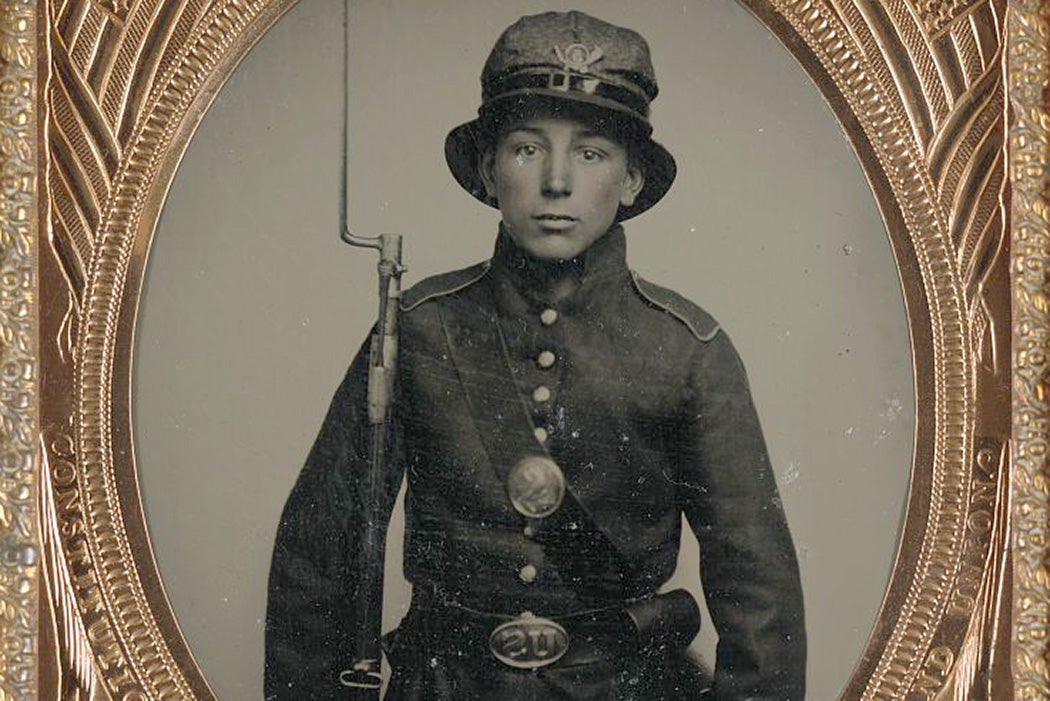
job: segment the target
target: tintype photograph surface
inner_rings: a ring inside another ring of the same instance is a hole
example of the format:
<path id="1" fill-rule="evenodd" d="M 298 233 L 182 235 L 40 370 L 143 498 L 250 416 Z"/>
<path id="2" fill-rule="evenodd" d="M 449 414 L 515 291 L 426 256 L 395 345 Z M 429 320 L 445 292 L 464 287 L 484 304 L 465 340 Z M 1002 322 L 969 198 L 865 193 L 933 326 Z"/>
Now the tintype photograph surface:
<path id="1" fill-rule="evenodd" d="M 41 205 L 40 409 L 41 687 L 65 698 L 331 698 L 894 699 L 1001 698 L 1026 675 L 1043 684 L 1029 629 L 1046 597 L 1038 582 L 1040 426 L 1026 406 L 1040 404 L 1038 322 L 1026 321 L 1011 350 L 1011 289 L 1023 317 L 1043 298 L 1023 285 L 1041 223 L 1027 224 L 1011 279 L 1009 200 L 1027 218 L 1032 165 L 1006 170 L 1007 159 L 1037 138 L 1006 139 L 1006 83 L 1028 70 L 1005 64 L 1004 40 L 1025 35 L 998 0 L 933 3 L 764 0 L 687 2 L 395 2 L 247 0 L 46 1 L 46 205 Z"/>
<path id="2" fill-rule="evenodd" d="M 388 533 L 383 628 L 396 627 L 413 596 L 447 599 L 439 628 L 476 615 L 475 640 L 450 640 L 487 667 L 489 632 L 523 611 L 567 618 L 680 588 L 722 607 L 722 632 L 706 618 L 694 651 L 711 672 L 717 640 L 780 617 L 762 651 L 783 674 L 805 649 L 799 583 L 806 600 L 811 698 L 832 697 L 844 685 L 869 635 L 892 568 L 911 467 L 915 403 L 905 308 L 889 239 L 857 159 L 820 94 L 785 49 L 743 7 L 726 2 L 640 8 L 627 3 L 590 8 L 596 18 L 637 31 L 649 43 L 654 74 L 631 80 L 643 68 L 615 63 L 642 51 L 633 36 L 565 14 L 525 26 L 497 62 L 528 49 L 568 75 L 616 76 L 628 95 L 548 103 L 596 133 L 572 136 L 570 159 L 601 159 L 628 137 L 641 144 L 642 189 L 612 198 L 590 182 L 536 183 L 534 197 L 553 215 L 571 214 L 582 196 L 601 222 L 568 254 L 507 236 L 507 215 L 460 188 L 445 157 L 448 132 L 478 116 L 482 68 L 503 29 L 541 6 L 350 4 L 349 227 L 361 235 L 395 232 L 404 235 L 403 318 L 396 396 L 406 412 L 390 456 L 409 477 L 409 540 L 400 501 Z M 201 125 L 175 180 L 155 238 L 140 314 L 135 407 L 142 490 L 160 570 L 182 628 L 220 698 L 260 690 L 267 573 L 282 506 L 323 423 L 311 469 L 325 474 L 293 510 L 320 510 L 341 471 L 334 454 L 368 455 L 366 444 L 339 445 L 365 406 L 361 366 L 328 406 L 376 317 L 375 255 L 345 246 L 338 234 L 341 6 L 334 2 L 299 5 L 280 21 L 240 66 Z M 347 519 L 361 519 L 358 507 L 337 500 L 284 550 L 317 546 L 348 558 L 362 547 Z M 565 481 L 553 503 L 514 505 L 509 473 L 528 456 L 549 457 L 563 476 L 548 477 L 542 462 L 535 478 Z M 512 99 L 529 129 L 511 132 L 522 163 L 563 135 L 545 133 L 547 105 Z M 677 161 L 677 178 L 634 129 L 653 89 L 644 79 L 660 85 L 651 113 L 652 138 Z M 338 682 L 306 642 L 300 672 Z M 604 55 L 574 68 L 558 58 L 575 43 Z M 705 598 L 694 528 L 712 539 Z M 642 194 L 646 209 L 621 221 L 621 198 Z M 576 232 L 554 221 L 543 233 L 560 245 Z M 313 621 L 326 645 L 340 619 Z M 710 390 L 725 406 L 692 404 Z M 347 606 L 370 604 L 340 590 Z M 448 300 L 476 308 L 433 309 Z M 755 587 L 750 604 L 732 591 Z"/>

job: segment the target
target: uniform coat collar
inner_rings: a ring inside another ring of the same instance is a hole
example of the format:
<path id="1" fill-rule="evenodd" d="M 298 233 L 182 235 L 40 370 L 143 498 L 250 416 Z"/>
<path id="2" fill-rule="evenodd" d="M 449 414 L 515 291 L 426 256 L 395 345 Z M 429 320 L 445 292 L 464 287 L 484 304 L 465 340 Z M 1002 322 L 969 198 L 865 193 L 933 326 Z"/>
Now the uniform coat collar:
<path id="1" fill-rule="evenodd" d="M 630 274 L 626 264 L 626 239 L 623 227 L 617 224 L 595 242 L 578 258 L 562 262 L 540 261 L 529 256 L 514 243 L 501 224 L 494 251 L 490 273 L 501 308 L 513 314 L 520 314 L 539 307 L 555 307 L 562 310 L 582 309 L 590 307 L 603 298 L 611 285 L 616 285 Z"/>

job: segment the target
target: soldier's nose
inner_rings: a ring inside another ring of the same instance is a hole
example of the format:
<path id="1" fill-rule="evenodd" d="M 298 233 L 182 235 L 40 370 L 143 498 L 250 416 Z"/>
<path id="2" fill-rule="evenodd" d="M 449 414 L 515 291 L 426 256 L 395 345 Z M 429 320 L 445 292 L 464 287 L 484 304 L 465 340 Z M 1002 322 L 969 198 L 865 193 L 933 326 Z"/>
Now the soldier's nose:
<path id="1" fill-rule="evenodd" d="M 548 163 L 544 173 L 543 184 L 543 191 L 544 195 L 554 197 L 567 195 L 571 193 L 572 187 L 572 177 L 567 163 L 564 159 L 554 158 Z"/>

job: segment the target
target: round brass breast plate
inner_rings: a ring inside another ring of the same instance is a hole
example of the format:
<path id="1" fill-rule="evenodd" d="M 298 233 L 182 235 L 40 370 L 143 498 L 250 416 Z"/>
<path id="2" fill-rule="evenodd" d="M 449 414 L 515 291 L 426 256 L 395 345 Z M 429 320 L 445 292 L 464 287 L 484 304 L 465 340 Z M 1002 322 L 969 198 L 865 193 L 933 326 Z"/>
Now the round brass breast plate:
<path id="1" fill-rule="evenodd" d="M 539 456 L 532 456 L 521 459 L 512 469 L 507 479 L 507 491 L 512 504 L 516 511 L 529 518 L 542 518 L 553 514 L 559 507 L 564 497 L 566 488 L 564 475 L 560 467 L 550 458 Z"/>

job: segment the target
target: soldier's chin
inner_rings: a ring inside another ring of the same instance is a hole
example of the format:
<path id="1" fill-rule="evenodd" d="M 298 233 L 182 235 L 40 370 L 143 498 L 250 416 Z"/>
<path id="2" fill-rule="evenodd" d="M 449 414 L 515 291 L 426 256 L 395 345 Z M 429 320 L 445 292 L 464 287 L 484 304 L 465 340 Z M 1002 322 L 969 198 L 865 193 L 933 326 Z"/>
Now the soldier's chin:
<path id="1" fill-rule="evenodd" d="M 570 260 L 579 256 L 586 247 L 572 238 L 559 233 L 548 233 L 540 237 L 529 241 L 524 251 L 531 257 L 544 262 L 558 262 Z"/>

